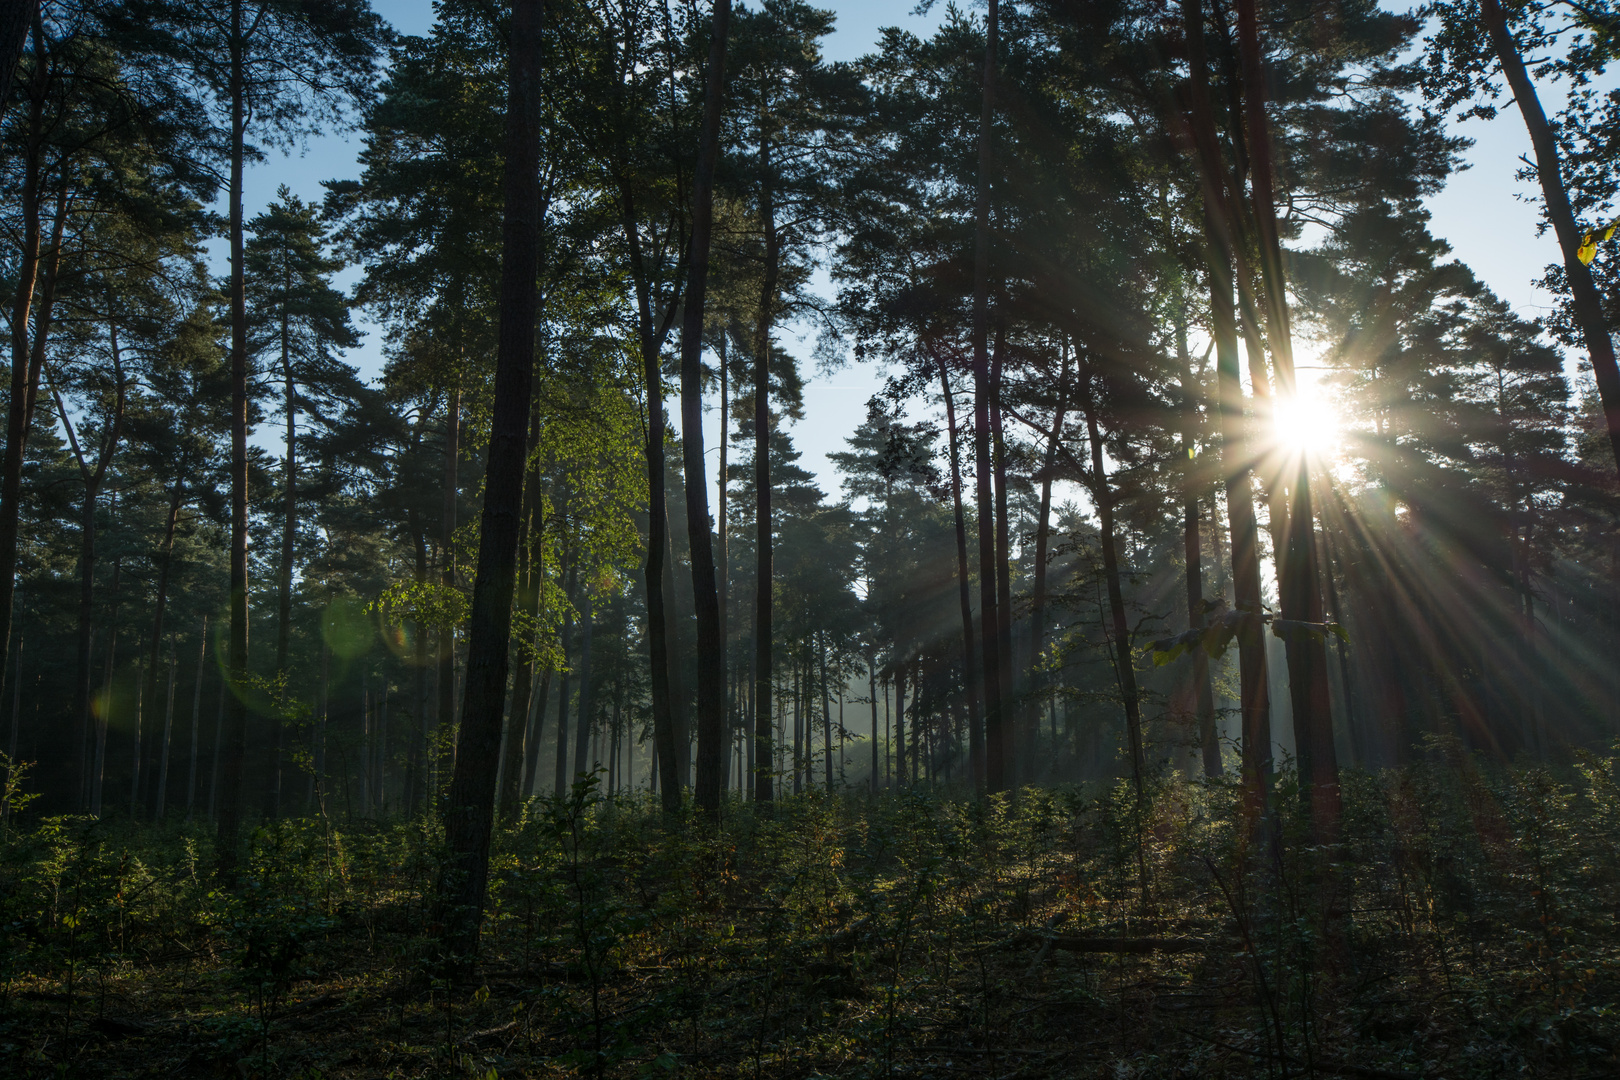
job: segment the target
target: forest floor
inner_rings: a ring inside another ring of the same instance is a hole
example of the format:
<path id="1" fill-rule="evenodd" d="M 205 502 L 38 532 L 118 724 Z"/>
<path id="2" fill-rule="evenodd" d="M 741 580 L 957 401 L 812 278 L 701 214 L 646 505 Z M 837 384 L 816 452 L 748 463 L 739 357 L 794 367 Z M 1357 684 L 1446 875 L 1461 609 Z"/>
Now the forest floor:
<path id="1" fill-rule="evenodd" d="M 1290 1077 L 1620 1077 L 1620 801 L 1614 761 L 1594 758 L 1565 774 L 1536 769 L 1488 771 L 1456 756 L 1400 773 L 1347 778 L 1343 840 L 1332 856 L 1303 842 L 1285 777 L 1269 843 L 1239 851 L 1231 785 L 1165 780 L 1139 813 L 1128 790 L 1022 791 L 1015 800 L 962 800 L 928 788 L 882 797 L 805 795 L 783 801 L 769 818 L 734 805 L 719 828 L 670 822 L 644 801 L 602 800 L 587 783 L 568 798 L 540 802 L 501 836 L 479 964 L 455 977 L 439 956 L 431 904 L 437 836 L 431 822 L 283 821 L 258 830 L 246 872 L 226 888 L 212 879 L 205 829 L 49 819 L 7 832 L 0 869 L 0 1074 L 22 1077 L 833 1077 Z"/>

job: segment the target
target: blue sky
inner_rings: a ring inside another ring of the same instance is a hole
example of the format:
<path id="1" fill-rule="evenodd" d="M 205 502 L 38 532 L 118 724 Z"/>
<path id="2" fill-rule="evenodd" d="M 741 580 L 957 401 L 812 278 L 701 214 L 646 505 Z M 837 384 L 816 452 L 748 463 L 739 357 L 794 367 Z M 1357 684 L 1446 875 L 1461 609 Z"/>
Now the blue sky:
<path id="1" fill-rule="evenodd" d="M 1528 151 L 1528 140 L 1516 110 L 1509 107 L 1490 123 L 1474 119 L 1454 127 L 1455 132 L 1476 141 L 1467 154 L 1469 168 L 1452 177 L 1444 191 L 1428 200 L 1432 232 L 1450 242 L 1456 255 L 1523 316 L 1533 318 L 1547 310 L 1551 297 L 1531 285 L 1547 263 L 1558 260 L 1557 246 L 1551 235 L 1536 237 L 1537 208 L 1524 197 L 1533 193 L 1533 186 L 1514 180 L 1520 155 Z M 864 415 L 866 401 L 882 384 L 884 373 L 867 365 L 811 376 L 806 389 L 806 419 L 794 427 L 793 438 L 804 454 L 803 464 L 819 474 L 829 495 L 837 495 L 837 477 L 827 465 L 825 454 L 839 450 Z M 277 155 L 249 171 L 246 184 L 246 211 L 250 218 L 272 200 L 282 183 L 304 199 L 320 199 L 322 180 L 356 176 L 358 141 L 342 134 L 312 140 L 290 158 Z M 940 3 L 929 16 L 914 15 L 915 0 L 819 0 L 838 14 L 837 30 L 825 48 L 830 59 L 852 59 L 873 49 L 881 27 L 894 25 L 924 33 L 941 20 L 945 4 Z M 402 33 L 427 33 L 433 20 L 431 0 L 377 0 L 376 7 Z M 373 327 L 365 343 L 348 357 L 369 377 L 381 370 L 380 339 Z M 788 330 L 783 345 L 802 353 L 809 375 L 811 339 L 796 342 Z M 706 445 L 713 450 L 718 432 L 713 421 L 706 425 Z M 266 429 L 260 439 L 280 452 L 272 430 Z"/>

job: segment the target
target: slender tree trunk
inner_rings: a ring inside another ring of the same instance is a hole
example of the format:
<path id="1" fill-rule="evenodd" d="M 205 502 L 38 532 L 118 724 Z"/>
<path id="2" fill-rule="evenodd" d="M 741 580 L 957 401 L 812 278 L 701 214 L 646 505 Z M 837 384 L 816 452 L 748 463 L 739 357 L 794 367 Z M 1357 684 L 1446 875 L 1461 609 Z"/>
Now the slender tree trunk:
<path id="1" fill-rule="evenodd" d="M 945 404 L 950 458 L 951 486 L 957 558 L 958 596 L 963 629 L 963 675 L 968 707 L 969 771 L 975 793 L 982 794 L 985 788 L 985 740 L 982 709 L 981 676 L 975 643 L 971 601 L 970 578 L 954 395 L 943 354 L 936 353 L 935 358 L 940 374 L 942 396 Z M 1038 573 L 1044 581 L 1044 567 Z"/>
<path id="2" fill-rule="evenodd" d="M 995 543 L 997 606 L 997 647 L 1002 725 L 1004 776 L 1007 786 L 1015 790 L 1022 782 L 1021 763 L 1017 754 L 1019 710 L 1017 706 L 1020 679 L 1015 673 L 1012 627 L 1012 609 L 1010 587 L 1010 531 L 1007 489 L 1006 455 L 1001 407 L 1004 354 L 1004 330 L 997 328 L 991 362 L 991 423 L 993 480 L 995 495 Z"/>
<path id="3" fill-rule="evenodd" d="M 81 731 L 89 733 L 94 722 L 91 697 L 92 675 L 91 641 L 93 610 L 93 584 L 96 554 L 96 536 L 95 515 L 96 489 L 87 479 L 81 513 L 80 571 L 76 668 L 76 697 L 74 712 L 80 719 Z M 80 802 L 83 809 L 89 809 L 91 759 L 81 755 L 81 771 Z"/>
<path id="4" fill-rule="evenodd" d="M 712 817 L 718 817 L 724 781 L 726 743 L 724 654 L 707 489 L 707 469 L 703 447 L 702 356 L 704 315 L 712 228 L 714 187 L 719 151 L 726 46 L 731 0 L 715 0 L 697 167 L 693 188 L 693 220 L 681 345 L 681 387 L 682 433 L 688 537 L 697 629 L 697 750 L 694 794 L 699 810 Z"/>
<path id="5" fill-rule="evenodd" d="M 1145 758 L 1142 737 L 1139 694 L 1134 670 L 1132 638 L 1124 605 L 1117 549 L 1114 513 L 1114 496 L 1105 470 L 1094 389 L 1088 364 L 1083 364 L 1081 378 L 1083 389 L 1082 402 L 1086 420 L 1093 482 L 1092 493 L 1100 523 L 1102 552 L 1111 626 L 1111 643 L 1126 722 L 1127 745 L 1131 760 L 1133 783 L 1139 805 L 1144 791 Z"/>
<path id="6" fill-rule="evenodd" d="M 526 454 L 526 465 L 518 556 L 518 600 L 526 617 L 520 625 L 517 668 L 513 679 L 512 698 L 506 721 L 507 736 L 499 812 L 508 819 L 515 813 L 523 795 L 525 748 L 535 674 L 534 638 L 539 612 L 540 581 L 544 571 L 540 559 L 541 545 L 538 527 L 540 472 L 536 456 L 540 433 L 540 416 L 538 408 L 531 408 Z"/>
<path id="7" fill-rule="evenodd" d="M 538 790 L 539 752 L 553 675 L 552 669 L 548 666 L 542 673 L 536 697 L 532 699 L 532 718 L 525 746 L 525 761 L 524 765 L 525 785 L 524 792 L 526 797 L 532 797 Z"/>
<path id="8" fill-rule="evenodd" d="M 871 789 L 874 795 L 879 791 L 881 778 L 879 756 L 879 741 L 880 733 L 879 726 L 876 669 L 877 665 L 875 655 L 867 657 L 871 711 Z"/>
<path id="9" fill-rule="evenodd" d="M 97 719 L 91 783 L 91 796 L 90 813 L 94 818 L 102 817 L 106 741 L 112 701 L 112 681 L 115 667 L 118 634 L 116 624 L 109 628 L 108 650 L 103 681 L 103 706 Z M 119 566 L 115 560 L 115 576 Z"/>
<path id="10" fill-rule="evenodd" d="M 51 326 L 54 292 L 66 218 L 65 185 L 58 196 L 43 285 L 40 289 L 42 172 L 45 133 L 43 113 L 47 89 L 43 41 L 35 34 L 36 65 L 28 90 L 29 107 L 28 134 L 23 156 L 23 181 L 18 201 L 22 225 L 22 242 L 17 265 L 17 285 L 12 307 L 11 326 L 12 359 L 4 460 L 0 467 L 0 641 L 9 641 L 12 625 L 20 517 L 21 483 L 26 447 L 45 354 L 44 346 Z M 17 23 L 0 22 L 0 46 L 11 51 L 0 55 L 4 79 L 8 86 L 23 44 L 20 37 L 33 19 L 33 11 L 16 11 Z M 0 682 L 6 676 L 4 654 L 0 652 Z M 37 1 L 32 5 L 11 0 L 12 7 L 37 8 Z M 81 763 L 86 757 L 87 746 L 80 745 Z M 40 292 L 38 309 L 34 309 L 36 291 Z M 0 95 L 0 110 L 9 98 Z M 82 786 L 78 798 L 83 809 Z M 30 317 L 34 330 L 30 340 Z"/>
<path id="11" fill-rule="evenodd" d="M 754 661 L 756 713 L 755 718 L 755 802 L 770 804 L 774 798 L 773 699 L 773 557 L 772 486 L 769 448 L 772 423 L 769 401 L 769 360 L 772 347 L 772 328 L 778 292 L 779 235 L 776 228 L 771 140 L 768 134 L 761 136 L 759 154 L 761 182 L 759 199 L 765 249 L 753 372 L 755 461 L 756 591 Z"/>
<path id="12" fill-rule="evenodd" d="M 1221 159 L 1208 94 L 1201 0 L 1183 0 L 1183 14 L 1189 53 L 1190 124 L 1204 196 L 1207 251 L 1211 285 L 1211 320 L 1217 360 L 1217 396 L 1222 438 L 1222 467 L 1231 533 L 1233 586 L 1236 610 L 1245 616 L 1238 628 L 1242 730 L 1242 779 L 1245 809 L 1250 829 L 1265 816 L 1272 771 L 1269 697 L 1260 584 L 1258 528 L 1254 511 L 1249 452 L 1237 355 L 1237 321 L 1233 303 L 1233 214 L 1223 193 Z"/>
<path id="13" fill-rule="evenodd" d="M 1559 243 L 1576 320 L 1592 363 L 1616 467 L 1620 471 L 1620 371 L 1599 292 L 1589 268 L 1578 256 L 1582 238 L 1565 188 L 1556 137 L 1546 117 L 1535 88 L 1498 0 L 1480 0 L 1480 15 L 1530 137 L 1547 214 Z"/>
<path id="14" fill-rule="evenodd" d="M 1067 414 L 1070 373 L 1068 343 L 1066 339 L 1063 345 L 1062 368 L 1057 387 L 1058 397 L 1052 429 L 1047 438 L 1047 448 L 1043 464 L 1041 489 L 1036 530 L 1031 613 L 1029 659 L 1031 683 L 1046 684 L 1045 675 L 1036 678 L 1033 667 L 1039 663 L 1044 640 L 1047 592 L 1047 564 L 1049 555 L 1051 498 L 1053 478 Z M 1032 696 L 1024 709 L 1028 755 L 1028 779 L 1033 781 L 1036 761 L 1035 740 L 1039 725 L 1040 697 Z"/>
<path id="15" fill-rule="evenodd" d="M 285 678 L 288 672 L 292 614 L 291 610 L 295 552 L 297 480 L 296 425 L 297 417 L 295 387 L 291 367 L 290 315 L 283 300 L 280 324 L 280 341 L 286 427 L 283 469 L 284 498 L 277 582 L 277 614 L 276 673 Z M 279 707 L 270 716 L 271 773 L 267 793 L 267 812 L 273 820 L 281 815 L 284 756 L 284 724 Z"/>
<path id="16" fill-rule="evenodd" d="M 1292 710 L 1300 775 L 1309 783 L 1304 795 L 1310 808 L 1314 841 L 1327 845 L 1337 841 L 1342 811 L 1325 642 L 1321 633 L 1299 630 L 1297 623 L 1321 623 L 1324 617 L 1309 455 L 1299 452 L 1291 463 L 1292 474 L 1284 477 L 1291 489 L 1287 504 L 1286 555 L 1280 560 L 1279 591 L 1282 618 L 1295 625 L 1286 636 Z M 1291 325 L 1274 200 L 1270 134 L 1266 116 L 1265 81 L 1258 31 L 1255 0 L 1236 0 L 1251 162 L 1251 189 L 1267 303 L 1267 337 L 1282 394 L 1298 397 L 1292 350 Z M 1612 346 L 1608 364 L 1614 372 Z"/>
<path id="17" fill-rule="evenodd" d="M 824 756 L 826 771 L 826 786 L 829 793 L 834 790 L 833 773 L 833 733 L 830 710 L 828 674 L 826 652 L 826 643 L 824 637 L 820 644 L 820 673 L 824 736 Z"/>
<path id="18" fill-rule="evenodd" d="M 460 389 L 449 391 L 447 402 L 446 435 L 439 563 L 441 585 L 447 592 L 456 586 L 456 567 L 453 541 L 457 520 L 457 504 L 459 492 Z M 437 659 L 438 727 L 442 740 L 454 731 L 456 702 L 456 626 L 448 624 L 440 627 Z"/>
<path id="19" fill-rule="evenodd" d="M 145 686 L 144 671 L 145 656 L 141 655 L 138 661 L 136 684 L 135 719 L 132 735 L 132 751 L 130 757 L 132 768 L 129 811 L 132 820 L 137 816 L 139 805 L 139 789 L 143 774 L 142 763 L 144 715 L 144 690 Z"/>
<path id="20" fill-rule="evenodd" d="M 248 397 L 248 351 L 244 272 L 243 184 L 247 105 L 245 71 L 244 0 L 230 0 L 230 70 L 228 91 L 232 116 L 228 209 L 231 258 L 229 296 L 231 330 L 230 500 L 231 506 L 229 680 L 237 687 L 246 686 L 249 662 L 247 460 Z M 223 792 L 217 819 L 216 857 L 222 877 L 232 874 L 237 866 L 243 773 L 246 755 L 247 717 L 244 697 L 239 693 L 229 693 L 223 767 Z"/>
<path id="21" fill-rule="evenodd" d="M 171 632 L 171 654 L 169 662 L 169 674 L 158 776 L 154 819 L 160 823 L 165 820 L 167 803 L 167 789 L 174 711 L 174 703 L 177 659 L 173 653 L 174 645 L 173 636 Z"/>
<path id="22" fill-rule="evenodd" d="M 594 615 L 590 588 L 587 583 L 582 589 L 581 634 L 579 687 L 574 746 L 573 776 L 577 778 L 593 769 L 599 763 L 590 759 L 591 739 L 594 723 L 591 695 L 591 661 Z"/>
<path id="23" fill-rule="evenodd" d="M 431 806 L 438 790 L 436 748 L 433 737 L 433 711 L 430 706 L 427 683 L 430 660 L 429 629 L 426 622 L 419 618 L 413 622 L 414 686 L 417 725 L 414 740 L 418 761 L 414 772 L 409 812 L 413 818 L 423 804 Z M 407 509 L 407 525 L 413 544 L 415 581 L 421 586 L 428 582 L 427 546 L 424 529 L 415 509 Z M 327 661 L 323 652 L 323 665 Z"/>
<path id="24" fill-rule="evenodd" d="M 184 484 L 177 482 L 171 494 L 165 520 L 164 537 L 159 549 L 158 565 L 159 573 L 154 607 L 152 637 L 154 644 L 149 654 L 147 697 L 155 702 L 157 693 L 157 672 L 160 665 L 160 649 L 171 573 L 173 543 Z M 154 802 L 153 808 L 154 820 L 162 820 L 162 808 Z"/>
<path id="25" fill-rule="evenodd" d="M 21 665 L 24 641 L 19 635 L 15 661 L 12 666 L 13 695 L 9 735 L 7 746 L 7 767 L 5 771 L 5 780 L 8 787 L 15 778 L 14 771 L 17 767 L 20 727 L 20 697 L 22 673 Z M 10 820 L 11 804 L 7 801 L 0 804 L 0 820 Z"/>
<path id="26" fill-rule="evenodd" d="M 508 57 L 509 85 L 503 178 L 504 211 L 496 378 L 478 562 L 469 625 L 468 669 L 457 755 L 445 820 L 445 841 L 449 856 L 441 878 L 440 901 L 446 946 L 453 956 L 469 959 L 476 953 L 486 893 L 502 715 L 505 697 L 532 387 L 541 227 L 539 190 L 541 118 L 540 55 L 544 0 L 514 0 Z"/>
<path id="27" fill-rule="evenodd" d="M 989 344 L 990 216 L 990 187 L 999 11 L 998 0 L 989 0 L 978 152 L 978 171 L 975 207 L 974 288 L 971 329 L 975 391 L 974 454 L 977 479 L 983 678 L 986 752 L 985 757 L 986 789 L 993 793 L 1005 790 L 1009 781 L 1005 752 L 1006 742 L 997 594 L 996 539 L 992 476 L 990 417 L 994 390 L 990 374 Z"/>
<path id="28" fill-rule="evenodd" d="M 625 236 L 630 255 L 638 305 L 638 324 L 646 401 L 647 437 L 645 452 L 648 481 L 648 536 L 644 574 L 647 593 L 646 637 L 648 642 L 650 689 L 657 768 L 661 769 L 661 804 L 665 813 L 678 813 L 681 801 L 670 663 L 670 636 L 671 614 L 665 590 L 665 560 L 669 540 L 665 472 L 666 423 L 662 374 L 661 334 L 654 328 L 649 284 L 645 270 L 633 198 L 627 185 L 621 192 Z M 559 698 L 559 739 L 565 729 L 566 698 Z"/>
<path id="29" fill-rule="evenodd" d="M 894 741 L 895 753 L 895 775 L 896 787 L 904 786 L 906 782 L 907 768 L 905 725 L 905 704 L 906 672 L 903 663 L 896 666 L 895 681 Z"/>
<path id="30" fill-rule="evenodd" d="M 561 643 L 563 666 L 559 687 L 558 708 L 558 724 L 555 754 L 554 792 L 559 797 L 566 795 L 570 778 L 568 773 L 569 713 L 569 690 L 571 678 L 570 647 L 572 643 L 574 623 L 571 610 L 566 610 L 563 619 Z M 573 590 L 573 573 L 570 569 L 568 588 L 571 601 Z"/>
<path id="31" fill-rule="evenodd" d="M 1198 415 L 1197 396 L 1187 349 L 1185 312 L 1180 311 L 1177 318 L 1177 345 L 1178 377 L 1183 399 L 1181 413 L 1181 439 L 1183 451 L 1183 548 L 1185 568 L 1185 587 L 1190 629 L 1202 629 L 1205 625 L 1204 596 L 1196 435 Z M 1217 777 L 1223 773 L 1214 707 L 1213 688 L 1208 655 L 1204 649 L 1192 649 L 1192 676 L 1195 699 L 1195 723 L 1205 777 Z"/>
<path id="32" fill-rule="evenodd" d="M 222 676 L 216 712 L 216 721 L 211 750 L 210 788 L 208 806 L 208 816 L 212 819 L 216 818 L 218 803 L 217 799 L 219 782 L 221 778 L 220 769 L 224 735 L 224 727 L 226 712 L 226 701 L 228 694 L 228 678 Z"/>
<path id="33" fill-rule="evenodd" d="M 186 821 L 193 820 L 197 779 L 200 704 L 204 672 L 206 668 L 208 618 L 205 613 L 200 633 L 199 657 L 195 681 L 189 749 L 189 762 L 186 803 Z"/>

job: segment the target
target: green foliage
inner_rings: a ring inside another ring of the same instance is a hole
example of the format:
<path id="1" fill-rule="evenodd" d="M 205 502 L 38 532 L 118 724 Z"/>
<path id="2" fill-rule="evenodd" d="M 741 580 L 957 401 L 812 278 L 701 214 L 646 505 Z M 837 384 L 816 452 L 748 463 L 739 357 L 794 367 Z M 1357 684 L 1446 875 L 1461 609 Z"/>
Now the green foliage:
<path id="1" fill-rule="evenodd" d="M 1143 1071 L 1264 1075 L 1267 1061 L 1336 1072 L 1593 1075 L 1620 1034 L 1608 1003 L 1620 971 L 1611 915 L 1620 895 L 1614 824 L 1620 812 L 1619 755 L 1585 755 L 1574 772 L 1487 766 L 1450 741 L 1434 740 L 1420 763 L 1378 774 L 1346 773 L 1343 845 L 1333 853 L 1311 847 L 1292 772 L 1281 773 L 1265 843 L 1247 841 L 1236 784 L 1156 775 L 1141 803 L 1129 782 L 963 801 L 923 786 L 873 801 L 816 793 L 783 799 L 767 817 L 734 803 L 718 826 L 665 818 L 649 798 L 606 798 L 593 774 L 562 796 L 536 801 L 497 838 L 481 965 L 470 982 L 441 972 L 430 912 L 441 841 L 430 819 L 337 832 L 320 823 L 279 823 L 256 832 L 242 875 L 229 885 L 207 879 L 207 844 L 183 829 L 132 829 L 65 817 L 11 832 L 0 848 L 0 927 L 9 1053 L 61 1062 L 60 1035 L 97 1047 L 97 1076 L 188 1054 L 263 1075 L 339 1076 L 392 1070 L 475 1076 L 555 1070 L 616 1077 L 659 1077 L 725 1062 L 748 1075 L 899 1075 L 994 1053 L 1062 1075 L 1070 1054 Z"/>

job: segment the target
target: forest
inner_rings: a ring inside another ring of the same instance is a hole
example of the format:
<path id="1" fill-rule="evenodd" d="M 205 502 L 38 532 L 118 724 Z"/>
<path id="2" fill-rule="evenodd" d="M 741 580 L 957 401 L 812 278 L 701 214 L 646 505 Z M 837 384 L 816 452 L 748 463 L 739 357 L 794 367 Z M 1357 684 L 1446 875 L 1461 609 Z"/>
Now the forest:
<path id="1" fill-rule="evenodd" d="M 747 1078 L 1620 1077 L 1620 309 L 1620 5 L 1611 0 L 922 0 L 927 30 L 887 27 L 857 60 L 826 58 L 839 16 L 803 0 L 433 0 L 430 28 L 406 34 L 366 0 L 0 0 L 0 283 L 10 348 L 0 475 L 0 1072 L 20 1077 Z M 1471 164 L 1466 121 L 1511 121 L 1521 191 L 1558 261 L 1517 271 L 1552 301 L 1534 316 L 1500 296 L 1433 231 L 1430 201 Z M 334 134 L 350 141 L 314 199 L 250 184 Z M 814 379 L 875 371 L 878 393 L 838 414 Z M 801 446 L 826 430 L 854 431 L 821 467 Z"/>

